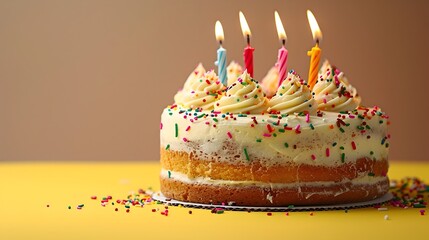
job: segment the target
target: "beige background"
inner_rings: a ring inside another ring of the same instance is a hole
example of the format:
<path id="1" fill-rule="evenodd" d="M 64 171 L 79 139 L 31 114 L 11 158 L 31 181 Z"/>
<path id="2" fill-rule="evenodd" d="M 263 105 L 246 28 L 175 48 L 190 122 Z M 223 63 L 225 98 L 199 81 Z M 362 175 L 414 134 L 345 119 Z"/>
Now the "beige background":
<path id="1" fill-rule="evenodd" d="M 260 80 L 275 61 L 279 45 L 274 23 L 273 11 L 278 9 L 288 35 L 289 65 L 306 78 L 309 60 L 305 53 L 313 44 L 305 13 L 307 8 L 312 9 L 323 31 L 324 39 L 321 44 L 323 56 L 346 72 L 350 81 L 357 87 L 366 105 L 379 105 L 392 117 L 391 159 L 429 160 L 427 145 L 429 130 L 428 94 L 429 48 L 429 1 L 176 1 L 66 1 L 62 0 L 28 1 L 11 1 L 1 0 L 0 5 L 0 160 L 157 160 L 159 156 L 159 122 L 162 109 L 172 102 L 173 96 L 197 63 L 201 61 L 208 68 L 213 68 L 217 46 L 214 36 L 214 23 L 218 18 L 223 23 L 229 60 L 235 59 L 242 63 L 242 50 L 244 46 L 238 19 L 239 9 L 245 13 L 253 34 L 252 42 L 255 49 L 255 77 Z"/>

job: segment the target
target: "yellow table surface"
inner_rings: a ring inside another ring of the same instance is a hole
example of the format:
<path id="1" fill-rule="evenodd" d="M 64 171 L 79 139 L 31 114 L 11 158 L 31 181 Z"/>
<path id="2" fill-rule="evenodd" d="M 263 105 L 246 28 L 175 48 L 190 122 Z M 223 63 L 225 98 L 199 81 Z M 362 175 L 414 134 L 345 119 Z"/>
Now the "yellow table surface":
<path id="1" fill-rule="evenodd" d="M 165 217 L 158 212 L 152 212 L 153 208 L 165 209 L 163 205 L 147 205 L 142 208 L 132 207 L 127 214 L 123 205 L 101 207 L 99 198 L 110 195 L 115 199 L 126 199 L 128 194 L 135 192 L 140 188 L 146 189 L 151 186 L 154 190 L 159 190 L 158 175 L 160 168 L 157 162 L 147 163 L 126 162 L 80 163 L 63 162 L 55 163 L 8 162 L 0 164 L 0 239 L 128 239 L 132 238 L 143 239 L 266 239 L 278 238 L 287 239 L 407 239 L 429 239 L 429 213 L 421 217 L 418 209 L 403 209 L 388 207 L 388 211 L 379 211 L 373 208 L 354 209 L 347 212 L 343 210 L 314 212 L 312 217 L 309 212 L 291 212 L 288 217 L 283 213 L 274 213 L 268 217 L 266 213 L 256 212 L 249 213 L 227 211 L 223 214 L 212 214 L 210 210 L 192 209 L 193 215 L 188 214 L 189 208 L 169 207 L 169 215 Z M 416 176 L 429 183 L 429 163 L 410 163 L 404 162 L 391 162 L 389 173 L 390 179 L 399 179 L 406 176 Z M 75 209 L 78 204 L 85 204 L 82 210 Z M 98 200 L 90 200 L 93 195 L 97 196 Z M 387 213 L 389 220 L 383 219 Z M 119 211 L 114 211 L 115 207 L 119 207 Z M 68 209 L 69 204 L 73 209 Z"/>

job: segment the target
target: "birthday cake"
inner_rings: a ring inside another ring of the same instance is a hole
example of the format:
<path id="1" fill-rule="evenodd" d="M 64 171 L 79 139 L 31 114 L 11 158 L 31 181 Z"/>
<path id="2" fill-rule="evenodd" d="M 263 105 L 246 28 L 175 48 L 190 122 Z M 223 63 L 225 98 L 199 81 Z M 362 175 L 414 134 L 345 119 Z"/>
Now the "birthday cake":
<path id="1" fill-rule="evenodd" d="M 161 116 L 160 145 L 162 170 L 160 175 L 161 191 L 165 197 L 183 201 L 211 204 L 218 203 L 257 206 L 315 205 L 358 202 L 375 199 L 388 192 L 389 182 L 387 175 L 388 165 L 389 134 L 387 133 L 388 117 L 377 107 L 362 107 L 356 90 L 345 77 L 344 73 L 325 62 L 320 70 L 315 85 L 310 89 L 305 81 L 294 71 L 290 71 L 283 82 L 279 86 L 269 81 L 278 82 L 277 75 L 274 70 L 260 84 L 238 65 L 234 63 L 228 67 L 229 79 L 235 79 L 224 86 L 213 71 L 207 71 L 200 65 L 193 71 L 186 81 L 183 88 L 176 95 L 174 104 L 165 108 Z"/>

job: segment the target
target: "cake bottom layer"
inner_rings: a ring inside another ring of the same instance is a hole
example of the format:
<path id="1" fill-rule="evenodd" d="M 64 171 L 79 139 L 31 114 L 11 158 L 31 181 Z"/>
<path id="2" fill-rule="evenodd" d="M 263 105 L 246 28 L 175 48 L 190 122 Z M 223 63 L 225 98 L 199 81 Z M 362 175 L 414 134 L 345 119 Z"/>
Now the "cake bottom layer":
<path id="1" fill-rule="evenodd" d="M 161 176 L 161 191 L 166 198 L 171 198 L 182 201 L 209 204 L 219 204 L 232 202 L 236 205 L 247 206 L 277 206 L 300 205 L 322 205 L 359 202 L 372 200 L 382 196 L 388 192 L 389 186 L 389 179 L 385 177 L 375 182 L 366 184 L 361 182 L 354 184 L 352 180 L 347 182 L 331 183 L 327 185 L 319 183 L 293 184 L 295 185 L 288 184 L 284 186 L 269 187 L 265 185 L 261 186 L 254 184 L 246 186 L 232 185 L 220 185 L 188 182 Z"/>

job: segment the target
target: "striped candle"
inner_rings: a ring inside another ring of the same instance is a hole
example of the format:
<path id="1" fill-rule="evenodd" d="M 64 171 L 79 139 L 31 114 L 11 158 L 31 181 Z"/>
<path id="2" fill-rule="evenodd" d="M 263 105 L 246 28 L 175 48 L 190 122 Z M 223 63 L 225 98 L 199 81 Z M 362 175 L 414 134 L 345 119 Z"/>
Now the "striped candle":
<path id="1" fill-rule="evenodd" d="M 218 75 L 220 80 L 224 86 L 227 86 L 227 78 L 226 55 L 226 49 L 224 49 L 221 45 L 217 51 L 217 60 L 215 63 L 218 67 Z"/>
<path id="2" fill-rule="evenodd" d="M 247 41 L 247 45 L 244 50 L 243 55 L 244 58 L 245 68 L 251 77 L 253 78 L 254 69 L 253 68 L 253 53 L 255 49 L 251 47 L 250 42 L 251 32 L 245 17 L 243 13 L 240 10 L 239 14 L 239 18 L 242 31 L 243 35 Z"/>
<path id="3" fill-rule="evenodd" d="M 281 20 L 279 15 L 277 11 L 275 11 L 275 20 L 278 36 L 283 46 L 279 49 L 278 56 L 277 64 L 276 64 L 279 73 L 278 86 L 280 86 L 286 77 L 287 68 L 287 64 L 288 52 L 285 46 L 286 41 L 287 37 Z"/>
<path id="4" fill-rule="evenodd" d="M 222 47 L 222 43 L 224 39 L 224 35 L 223 28 L 220 22 L 221 21 L 217 21 L 215 25 L 215 34 L 216 38 L 219 43 L 220 47 L 217 51 L 217 60 L 214 64 L 218 66 L 218 75 L 220 80 L 224 86 L 227 86 L 227 76 L 226 55 L 226 51 L 227 50 Z"/>
<path id="5" fill-rule="evenodd" d="M 313 89 L 313 88 L 316 83 L 319 69 L 319 65 L 321 56 L 321 50 L 319 47 L 319 42 L 322 37 L 322 33 L 318 24 L 313 14 L 310 10 L 307 10 L 307 15 L 314 41 L 315 40 L 316 44 L 311 50 L 307 52 L 307 55 L 310 56 L 310 63 L 308 79 L 308 85 L 311 90 Z"/>

